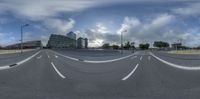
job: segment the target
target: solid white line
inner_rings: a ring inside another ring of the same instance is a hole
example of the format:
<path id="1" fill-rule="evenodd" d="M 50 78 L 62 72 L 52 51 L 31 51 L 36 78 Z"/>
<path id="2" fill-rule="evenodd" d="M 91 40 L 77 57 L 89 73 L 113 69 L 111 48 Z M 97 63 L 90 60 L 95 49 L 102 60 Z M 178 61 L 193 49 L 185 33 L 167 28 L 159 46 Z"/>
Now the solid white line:
<path id="1" fill-rule="evenodd" d="M 56 67 L 52 61 L 51 64 L 52 65 L 54 69 L 61 78 L 65 79 L 66 77 L 59 72 L 59 71 Z"/>
<path id="2" fill-rule="evenodd" d="M 16 65 L 20 65 L 28 61 L 40 53 L 42 51 L 40 51 L 27 58 L 21 61 L 16 63 Z M 0 70 L 2 70 L 11 68 L 13 68 L 7 65 L 5 66 L 0 66 Z M 15 65 L 15 67 L 16 67 L 16 66 Z"/>
<path id="3" fill-rule="evenodd" d="M 84 60 L 80 62 L 93 63 L 105 63 L 117 61 L 128 58 L 136 54 L 133 54 L 119 58 L 110 60 L 98 61 L 96 61 Z M 79 61 L 79 59 L 67 56 L 66 56 L 54 51 L 51 52 L 55 53 L 56 53 L 56 54 L 61 56 L 75 61 Z"/>
<path id="4" fill-rule="evenodd" d="M 162 62 L 170 66 L 181 69 L 186 70 L 200 70 L 200 66 L 196 67 L 189 66 L 185 66 L 174 64 L 170 62 L 164 60 L 158 57 L 152 53 L 150 53 L 153 57 Z"/>
<path id="5" fill-rule="evenodd" d="M 48 58 L 50 58 L 49 54 L 46 52 Z"/>
<path id="6" fill-rule="evenodd" d="M 139 65 L 138 63 L 133 70 L 125 77 L 121 80 L 126 80 L 135 72 Z"/>
<path id="7" fill-rule="evenodd" d="M 42 51 L 40 51 L 38 52 L 24 60 L 21 61 L 15 64 L 19 65 L 22 64 L 28 61 L 40 53 Z"/>
<path id="8" fill-rule="evenodd" d="M 0 69 L 1 70 L 7 69 L 11 67 L 9 66 L 1 66 Z"/>
<path id="9" fill-rule="evenodd" d="M 141 61 L 143 57 L 141 55 L 140 60 Z"/>

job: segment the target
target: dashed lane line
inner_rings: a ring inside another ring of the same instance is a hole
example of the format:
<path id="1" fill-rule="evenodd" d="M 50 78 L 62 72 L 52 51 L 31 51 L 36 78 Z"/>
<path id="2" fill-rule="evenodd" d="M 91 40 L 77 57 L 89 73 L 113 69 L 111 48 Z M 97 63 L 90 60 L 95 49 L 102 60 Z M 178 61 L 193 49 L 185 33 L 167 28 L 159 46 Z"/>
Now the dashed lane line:
<path id="1" fill-rule="evenodd" d="M 139 64 L 137 64 L 131 72 L 126 76 L 122 79 L 124 81 L 128 79 L 136 70 L 138 68 Z"/>
<path id="2" fill-rule="evenodd" d="M 140 61 L 144 58 L 141 56 L 140 59 Z"/>
<path id="3" fill-rule="evenodd" d="M 52 61 L 51 64 L 52 65 L 54 69 L 61 78 L 65 79 L 66 77 L 62 74 L 61 73 L 56 67 Z"/>
<path id="4" fill-rule="evenodd" d="M 38 59 L 42 58 L 42 56 L 41 54 L 39 57 L 36 58 Z"/>
<path id="5" fill-rule="evenodd" d="M 48 53 L 47 52 L 47 56 L 50 60 L 50 57 Z"/>
<path id="6" fill-rule="evenodd" d="M 47 51 L 46 53 L 48 58 L 50 59 L 50 57 Z"/>

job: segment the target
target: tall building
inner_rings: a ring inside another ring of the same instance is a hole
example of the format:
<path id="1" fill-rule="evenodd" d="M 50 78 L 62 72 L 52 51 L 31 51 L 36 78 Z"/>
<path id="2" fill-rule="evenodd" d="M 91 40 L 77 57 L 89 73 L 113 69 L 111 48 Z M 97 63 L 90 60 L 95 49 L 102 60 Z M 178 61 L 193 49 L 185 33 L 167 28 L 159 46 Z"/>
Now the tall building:
<path id="1" fill-rule="evenodd" d="M 76 46 L 76 40 L 74 39 L 72 39 L 66 36 L 62 35 L 51 34 L 51 35 L 48 42 L 47 47 L 52 48 L 75 48 Z"/>
<path id="2" fill-rule="evenodd" d="M 88 40 L 89 39 L 85 38 L 85 48 L 88 48 Z"/>
<path id="3" fill-rule="evenodd" d="M 76 34 L 75 33 L 71 31 L 72 32 L 67 33 L 67 37 L 72 39 L 76 40 Z"/>
<path id="4" fill-rule="evenodd" d="M 86 38 L 79 37 L 77 40 L 77 48 L 88 48 L 88 39 Z"/>

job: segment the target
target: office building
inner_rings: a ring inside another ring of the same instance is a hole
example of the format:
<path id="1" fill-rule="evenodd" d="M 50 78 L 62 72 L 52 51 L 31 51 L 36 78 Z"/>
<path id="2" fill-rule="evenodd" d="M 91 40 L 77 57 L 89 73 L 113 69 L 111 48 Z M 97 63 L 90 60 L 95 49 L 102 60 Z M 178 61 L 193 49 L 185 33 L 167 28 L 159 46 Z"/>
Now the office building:
<path id="1" fill-rule="evenodd" d="M 76 40 L 63 35 L 60 35 L 52 34 L 49 39 L 48 44 L 47 42 L 47 47 L 52 48 L 75 48 L 76 46 Z"/>
<path id="2" fill-rule="evenodd" d="M 72 32 L 67 33 L 67 37 L 72 39 L 76 40 L 76 34 L 75 33 L 71 31 Z"/>
<path id="3" fill-rule="evenodd" d="M 77 40 L 77 48 L 88 48 L 88 39 L 86 38 L 79 37 Z"/>

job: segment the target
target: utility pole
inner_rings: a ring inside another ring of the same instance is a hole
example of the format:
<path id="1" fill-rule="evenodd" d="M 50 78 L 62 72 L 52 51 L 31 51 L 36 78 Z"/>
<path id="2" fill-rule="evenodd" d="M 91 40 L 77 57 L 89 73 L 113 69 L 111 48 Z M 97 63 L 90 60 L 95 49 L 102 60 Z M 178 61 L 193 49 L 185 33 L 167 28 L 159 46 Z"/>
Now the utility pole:
<path id="1" fill-rule="evenodd" d="M 21 55 L 23 52 L 23 28 L 27 26 L 29 26 L 29 24 L 23 24 L 25 25 L 21 25 Z"/>
<path id="2" fill-rule="evenodd" d="M 123 40 L 122 31 L 121 34 L 121 54 L 123 54 Z"/>
<path id="3" fill-rule="evenodd" d="M 127 32 L 127 30 L 125 30 L 121 32 L 121 54 L 123 54 L 123 33 Z"/>

